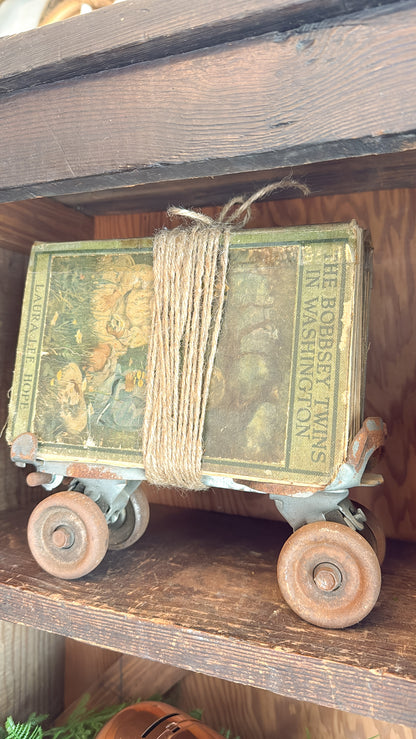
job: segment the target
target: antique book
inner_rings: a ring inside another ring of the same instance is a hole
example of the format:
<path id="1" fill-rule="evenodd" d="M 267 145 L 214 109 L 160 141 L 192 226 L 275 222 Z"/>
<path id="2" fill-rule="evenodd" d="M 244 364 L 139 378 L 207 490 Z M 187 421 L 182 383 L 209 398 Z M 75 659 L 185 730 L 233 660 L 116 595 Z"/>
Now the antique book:
<path id="1" fill-rule="evenodd" d="M 346 458 L 348 443 L 360 428 L 364 390 L 371 252 L 362 230 L 353 222 L 349 224 L 240 231 L 231 236 L 225 307 L 205 420 L 203 474 L 279 483 L 324 486 L 331 481 Z M 38 439 L 38 456 L 47 461 L 70 461 L 142 469 L 141 432 L 146 396 L 146 362 L 151 320 L 153 287 L 151 238 L 57 244 L 37 244 L 33 247 L 28 272 L 9 414 L 8 442 L 25 432 L 32 432 Z"/>

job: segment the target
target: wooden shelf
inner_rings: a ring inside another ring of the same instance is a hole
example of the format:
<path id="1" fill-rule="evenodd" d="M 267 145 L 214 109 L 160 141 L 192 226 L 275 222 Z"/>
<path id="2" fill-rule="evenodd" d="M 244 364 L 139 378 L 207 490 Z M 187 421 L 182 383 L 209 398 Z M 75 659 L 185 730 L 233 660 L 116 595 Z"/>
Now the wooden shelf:
<path id="1" fill-rule="evenodd" d="M 209 8 L 199 0 L 156 0 L 148 10 L 131 0 L 96 13 L 0 40 L 0 115 L 3 127 L 0 142 L 0 203 L 49 195 L 93 213 L 122 209 L 158 210 L 173 202 L 210 205 L 290 173 L 304 180 L 315 194 L 413 186 L 416 170 L 416 108 L 407 82 L 416 74 L 415 34 L 416 10 L 410 1 L 386 3 L 375 0 L 303 0 L 226 0 Z"/>
<path id="2" fill-rule="evenodd" d="M 27 512 L 8 512 L 0 518 L 0 601 L 2 618 L 98 644 L 130 654 L 260 688 L 291 697 L 416 727 L 416 613 L 414 607 L 416 587 L 416 545 L 391 542 L 385 564 L 381 599 L 369 617 L 358 626 L 342 631 L 321 630 L 298 619 L 283 602 L 276 583 L 275 565 L 278 552 L 290 529 L 284 524 L 152 505 L 151 523 L 142 540 L 129 550 L 109 553 L 96 572 L 79 581 L 60 581 L 41 571 L 30 555 L 25 536 Z"/>
<path id="3" fill-rule="evenodd" d="M 371 229 L 376 250 L 373 325 L 375 353 L 369 361 L 369 408 L 382 408 L 392 428 L 386 463 L 393 485 L 387 497 L 396 500 L 401 527 L 387 506 L 383 514 L 396 535 L 413 536 L 414 403 L 414 297 L 413 282 L 414 193 L 382 189 L 414 186 L 416 171 L 416 106 L 408 86 L 416 71 L 416 9 L 411 1 L 353 0 L 228 0 L 208 8 L 198 0 L 156 0 L 138 12 L 138 0 L 128 0 L 96 13 L 0 41 L 0 203 L 3 289 L 0 309 L 2 325 L 3 408 L 10 379 L 26 255 L 31 240 L 79 240 L 115 227 L 123 232 L 132 211 L 156 211 L 169 204 L 214 205 L 290 173 L 307 184 L 313 195 L 332 195 L 317 202 L 311 199 L 270 216 L 272 223 L 338 220 L 355 217 Z M 0 618 L 175 666 L 258 687 L 289 697 L 416 727 L 416 546 L 391 542 L 386 560 L 380 601 L 365 622 L 342 632 L 320 630 L 299 620 L 281 600 L 274 571 L 278 552 L 290 529 L 275 522 L 154 506 L 149 530 L 134 549 L 110 553 L 94 573 L 80 581 L 59 581 L 44 573 L 31 558 L 25 536 L 27 512 L 7 512 L 0 516 Z M 3 476 L 0 507 L 14 506 L 28 499 L 21 471 L 12 469 L 4 441 L 0 444 L 0 459 Z M 122 224 L 102 217 L 110 212 L 128 214 Z M 62 201 L 13 202 L 47 197 Z M 354 197 L 336 199 L 336 193 L 361 193 Z M 140 235 L 132 218 L 130 235 Z"/>

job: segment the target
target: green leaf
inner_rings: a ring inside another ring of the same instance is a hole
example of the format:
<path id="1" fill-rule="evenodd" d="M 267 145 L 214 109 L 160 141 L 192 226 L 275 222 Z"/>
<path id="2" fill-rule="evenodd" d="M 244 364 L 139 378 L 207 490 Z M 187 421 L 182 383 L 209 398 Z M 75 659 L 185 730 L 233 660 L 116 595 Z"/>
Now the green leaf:
<path id="1" fill-rule="evenodd" d="M 38 717 L 34 714 L 31 714 L 25 723 L 15 723 L 12 717 L 10 716 L 6 719 L 3 731 L 2 732 L 4 739 L 42 739 L 43 735 L 42 729 L 38 722 L 45 719 L 42 715 Z"/>
<path id="2" fill-rule="evenodd" d="M 189 714 L 191 717 L 197 720 L 201 721 L 202 719 L 203 713 L 203 709 L 195 709 L 191 711 L 190 710 Z"/>

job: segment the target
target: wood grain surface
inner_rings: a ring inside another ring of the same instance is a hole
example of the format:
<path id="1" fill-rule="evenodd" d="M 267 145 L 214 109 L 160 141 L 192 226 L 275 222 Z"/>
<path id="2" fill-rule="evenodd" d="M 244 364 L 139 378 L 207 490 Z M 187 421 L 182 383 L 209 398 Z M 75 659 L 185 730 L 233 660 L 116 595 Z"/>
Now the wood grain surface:
<path id="1" fill-rule="evenodd" d="M 408 80 L 416 76 L 416 47 L 414 43 L 416 9 L 410 1 L 345 17 L 338 22 L 304 26 L 299 33 L 278 32 L 149 62 L 26 89 L 0 98 L 0 163 L 1 200 L 8 200 L 86 191 L 153 182 L 162 182 L 260 170 L 376 154 L 383 155 L 404 150 L 409 158 L 416 145 L 416 109 L 413 96 L 408 94 Z"/>
<path id="2" fill-rule="evenodd" d="M 46 199 L 37 199 L 36 202 L 26 202 L 4 203 L 0 205 L 0 247 L 29 254 L 32 244 L 36 241 L 74 241 L 91 238 L 94 226 L 91 218 L 71 208 L 54 201 Z"/>
<path id="3" fill-rule="evenodd" d="M 70 23 L 52 25 L 14 36 L 0 39 L 0 93 L 88 73 L 185 52 L 271 31 L 284 31 L 309 23 L 315 23 L 342 14 L 347 14 L 380 4 L 387 4 L 390 0 L 349 0 L 347 4 L 342 0 L 224 0 L 219 4 L 204 4 L 199 0 L 154 0 L 146 6 L 139 0 L 126 0 L 121 8 L 116 5 L 102 9 L 98 15 L 94 13 L 72 19 Z"/>
<path id="4" fill-rule="evenodd" d="M 0 536 L 3 544 L 0 556 L 0 609 L 4 618 L 69 636 L 132 655 L 266 689 L 279 694 L 410 726 L 416 726 L 416 660 L 414 595 L 416 584 L 416 546 L 400 543 L 390 546 L 384 569 L 380 601 L 361 625 L 341 631 L 322 630 L 302 622 L 283 602 L 277 588 L 275 566 L 278 552 L 289 528 L 279 523 L 210 513 L 152 506 L 150 526 L 138 545 L 121 552 L 111 552 L 95 572 L 79 581 L 60 581 L 42 571 L 32 559 L 26 544 L 24 515 L 20 511 L 5 513 L 0 520 Z"/>
<path id="5" fill-rule="evenodd" d="M 31 712 L 45 713 L 55 717 L 63 708 L 64 644 L 65 640 L 59 636 L 23 626 L 0 621 L 0 725 L 11 714 L 16 721 L 25 721 Z"/>
<path id="6" fill-rule="evenodd" d="M 88 709 L 97 708 L 129 701 L 146 700 L 156 695 L 162 695 L 168 691 L 188 673 L 184 670 L 173 666 L 116 653 L 96 648 L 83 644 L 78 644 L 73 640 L 66 640 L 65 687 L 65 702 L 66 710 L 61 714 L 56 723 L 60 725 L 64 724 L 82 696 L 88 694 L 89 698 L 87 704 Z M 88 654 L 92 660 L 95 670 L 88 666 L 88 675 L 92 676 L 95 671 L 97 676 L 89 682 L 83 670 L 85 659 Z M 111 664 L 105 669 L 103 664 L 98 670 L 98 662 L 101 658 L 106 663 L 109 654 L 113 654 L 114 658 Z"/>
<path id="7" fill-rule="evenodd" d="M 101 694 L 98 687 L 101 682 L 104 686 L 103 678 L 106 674 L 105 686 L 109 684 L 109 672 L 114 664 L 120 660 L 120 653 L 104 648 L 100 648 L 68 638 L 65 641 L 64 706 L 70 710 L 74 703 L 86 693 Z M 115 703 L 122 701 L 114 697 L 110 700 Z M 89 688 L 94 685 L 94 692 Z"/>
<path id="8" fill-rule="evenodd" d="M 337 160 L 311 163 L 294 167 L 277 167 L 269 169 L 256 169 L 256 155 L 252 159 L 252 170 L 232 174 L 221 174 L 221 162 L 211 164 L 216 167 L 215 176 L 205 177 L 192 176 L 190 171 L 188 179 L 162 182 L 150 182 L 125 188 L 111 188 L 70 195 L 59 195 L 57 200 L 73 208 L 79 208 L 90 215 L 127 214 L 134 212 L 146 213 L 165 210 L 172 204 L 180 204 L 185 207 L 200 207 L 221 205 L 233 196 L 254 192 L 272 181 L 294 176 L 306 185 L 315 196 L 409 187 L 413 187 L 416 180 L 416 151 L 408 150 L 395 153 L 364 156 Z M 287 200 L 297 196 L 296 191 L 282 190 L 271 195 L 272 200 Z"/>
<path id="9" fill-rule="evenodd" d="M 253 206 L 253 213 L 249 228 L 349 221 L 355 218 L 361 226 L 370 230 L 374 248 L 374 273 L 370 320 L 370 345 L 367 374 L 366 415 L 381 415 L 387 424 L 388 434 L 384 457 L 378 468 L 386 480 L 383 487 L 355 492 L 355 497 L 374 510 L 389 536 L 411 540 L 416 540 L 416 346 L 415 302 L 416 298 L 414 284 L 416 273 L 416 189 L 372 192 L 261 203 Z M 253 516 L 278 517 L 273 503 L 264 496 L 217 490 L 206 493 L 184 493 L 180 491 L 157 491 L 148 487 L 149 499 L 186 507 L 198 507 Z M 163 213 L 101 216 L 95 219 L 95 238 L 147 236 L 164 225 L 171 226 Z M 208 208 L 203 211 L 215 216 L 219 209 Z"/>
<path id="10" fill-rule="evenodd" d="M 408 727 L 388 723 L 304 702 L 288 699 L 263 690 L 239 685 L 200 674 L 189 674 L 167 695 L 167 700 L 187 712 L 196 708 L 203 708 L 202 720 L 217 730 L 223 728 L 231 730 L 231 736 L 238 736 L 242 739 L 274 739 L 278 737 L 294 739 L 368 739 L 376 737 L 380 739 L 416 739 L 416 730 Z"/>

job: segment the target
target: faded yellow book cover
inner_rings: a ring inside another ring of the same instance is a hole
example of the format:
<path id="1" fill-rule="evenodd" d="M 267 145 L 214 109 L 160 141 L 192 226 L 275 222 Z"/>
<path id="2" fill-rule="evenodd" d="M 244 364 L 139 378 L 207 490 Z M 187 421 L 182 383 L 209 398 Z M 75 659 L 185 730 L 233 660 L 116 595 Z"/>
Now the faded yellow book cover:
<path id="1" fill-rule="evenodd" d="M 333 478 L 346 456 L 348 441 L 360 426 L 366 307 L 362 305 L 369 265 L 362 233 L 355 223 L 341 225 L 244 231 L 233 234 L 230 247 L 226 300 L 205 425 L 205 450 L 202 467 L 205 474 L 262 481 L 325 485 Z M 9 416 L 8 441 L 29 430 L 38 437 L 38 453 L 43 459 L 94 462 L 132 468 L 142 467 L 141 432 L 146 396 L 146 366 L 153 296 L 152 243 L 150 239 L 34 245 L 27 277 Z"/>

